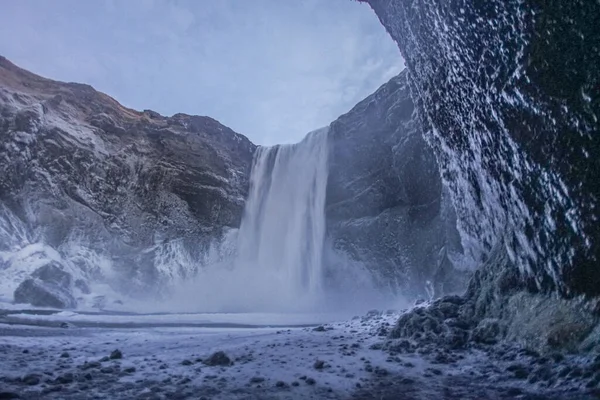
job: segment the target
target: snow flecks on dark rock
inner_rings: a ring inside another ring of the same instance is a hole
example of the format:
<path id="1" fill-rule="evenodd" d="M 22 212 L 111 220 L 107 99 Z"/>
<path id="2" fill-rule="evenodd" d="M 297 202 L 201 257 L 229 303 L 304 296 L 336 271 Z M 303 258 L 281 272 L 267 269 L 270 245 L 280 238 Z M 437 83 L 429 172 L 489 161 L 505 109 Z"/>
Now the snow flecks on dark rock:
<path id="1" fill-rule="evenodd" d="M 600 5 L 597 1 L 541 2 L 534 0 L 493 0 L 481 2 L 434 0 L 414 1 L 367 0 L 396 43 L 405 59 L 419 123 L 436 154 L 445 182 L 451 191 L 466 242 L 477 243 L 469 250 L 485 259 L 485 254 L 501 243 L 509 252 L 518 281 L 536 290 L 555 291 L 564 296 L 600 296 L 600 239 L 597 222 L 600 217 L 600 137 L 597 133 L 600 113 L 600 61 L 598 23 Z"/>

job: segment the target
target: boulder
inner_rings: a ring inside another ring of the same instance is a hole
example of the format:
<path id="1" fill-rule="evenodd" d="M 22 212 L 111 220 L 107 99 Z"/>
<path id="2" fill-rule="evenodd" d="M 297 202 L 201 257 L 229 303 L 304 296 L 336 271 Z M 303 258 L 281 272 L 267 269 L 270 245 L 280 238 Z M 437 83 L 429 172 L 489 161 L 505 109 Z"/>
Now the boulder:
<path id="1" fill-rule="evenodd" d="M 62 269 L 58 262 L 52 261 L 34 271 L 29 278 L 22 282 L 17 288 L 14 293 L 14 299 L 15 303 L 26 303 L 40 307 L 47 307 L 63 309 L 68 308 L 75 308 L 77 303 L 71 292 L 72 282 L 72 278 L 70 274 Z"/>

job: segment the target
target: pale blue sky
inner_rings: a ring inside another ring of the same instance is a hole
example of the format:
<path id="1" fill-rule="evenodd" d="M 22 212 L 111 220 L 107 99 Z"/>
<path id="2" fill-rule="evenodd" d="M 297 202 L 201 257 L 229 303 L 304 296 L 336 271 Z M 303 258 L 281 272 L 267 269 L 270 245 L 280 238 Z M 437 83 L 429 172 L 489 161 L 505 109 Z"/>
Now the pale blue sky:
<path id="1" fill-rule="evenodd" d="M 59 80 L 87 83 L 114 97 L 124 105 L 137 109 L 151 109 L 168 116 L 178 112 L 211 116 L 259 144 L 285 143 L 298 141 L 309 131 L 326 125 L 400 71 L 403 64 L 397 49 L 367 4 L 347 0 L 1 0 L 0 25 L 0 53 L 18 65 L 41 75 Z"/>

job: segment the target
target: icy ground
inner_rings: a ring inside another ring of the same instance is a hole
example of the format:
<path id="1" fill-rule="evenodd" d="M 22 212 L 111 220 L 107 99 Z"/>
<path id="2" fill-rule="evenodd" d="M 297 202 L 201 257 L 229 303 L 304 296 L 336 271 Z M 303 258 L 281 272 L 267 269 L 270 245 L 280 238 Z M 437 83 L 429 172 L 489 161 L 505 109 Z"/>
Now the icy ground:
<path id="1" fill-rule="evenodd" d="M 0 312 L 0 398 L 43 399 L 383 399 L 592 399 L 594 395 L 572 385 L 562 388 L 543 388 L 515 378 L 510 369 L 510 362 L 491 358 L 490 354 L 479 350 L 468 350 L 432 357 L 419 351 L 398 353 L 382 350 L 385 335 L 399 315 L 372 313 L 349 321 L 315 326 L 291 327 L 295 322 L 305 326 L 309 319 L 259 314 L 183 316 L 132 316 L 18 312 Z M 210 356 L 217 352 L 224 352 L 225 356 Z M 528 362 L 527 355 L 522 355 L 522 362 Z"/>

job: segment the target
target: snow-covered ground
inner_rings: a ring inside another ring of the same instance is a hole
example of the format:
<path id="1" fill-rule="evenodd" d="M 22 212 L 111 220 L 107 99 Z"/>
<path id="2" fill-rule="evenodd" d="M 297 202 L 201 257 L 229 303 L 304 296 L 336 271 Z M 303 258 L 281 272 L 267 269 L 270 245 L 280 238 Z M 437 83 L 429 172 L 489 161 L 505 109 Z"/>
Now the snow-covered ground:
<path id="1" fill-rule="evenodd" d="M 533 386 L 505 378 L 503 363 L 490 362 L 481 352 L 467 351 L 457 356 L 453 362 L 436 362 L 419 352 L 391 354 L 380 349 L 383 337 L 399 315 L 375 313 L 347 321 L 307 327 L 281 327 L 314 322 L 306 316 L 256 314 L 238 315 L 232 314 L 151 316 L 86 315 L 71 313 L 44 315 L 13 313 L 0 318 L 0 398 L 10 398 L 10 393 L 25 399 L 49 398 L 64 399 L 307 399 L 452 399 L 521 398 L 525 399 L 592 398 L 587 397 L 539 395 L 527 397 Z M 211 355 L 221 350 L 230 360 L 232 365 L 211 365 Z M 122 353 L 122 358 L 109 358 L 116 349 Z"/>

